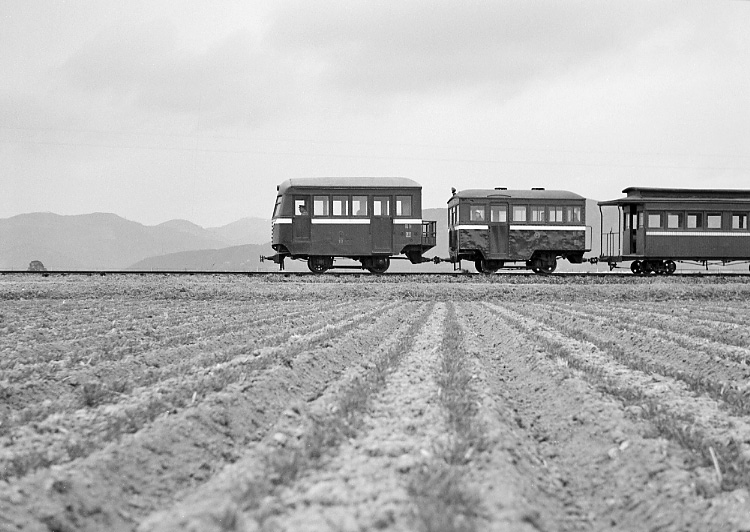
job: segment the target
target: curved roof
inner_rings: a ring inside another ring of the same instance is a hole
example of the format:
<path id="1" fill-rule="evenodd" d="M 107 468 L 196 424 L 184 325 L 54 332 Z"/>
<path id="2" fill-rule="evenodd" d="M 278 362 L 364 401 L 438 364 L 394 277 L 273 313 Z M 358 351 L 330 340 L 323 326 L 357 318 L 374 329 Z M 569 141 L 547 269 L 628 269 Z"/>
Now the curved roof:
<path id="1" fill-rule="evenodd" d="M 695 189 L 673 188 L 635 187 L 628 187 L 622 191 L 627 197 L 597 203 L 602 206 L 649 203 L 699 203 L 703 202 L 718 203 L 722 202 L 737 203 L 743 203 L 750 202 L 750 190 L 734 189 Z"/>
<path id="2" fill-rule="evenodd" d="M 490 199 L 494 198 L 503 199 L 501 198 L 516 199 L 548 199 L 571 200 L 584 200 L 584 197 L 569 191 L 557 190 L 547 190 L 541 189 L 533 190 L 482 189 L 469 189 L 456 192 L 453 198 L 486 198 Z"/>
<path id="3" fill-rule="evenodd" d="M 421 188 L 421 185 L 415 181 L 407 178 L 397 177 L 313 177 L 309 178 L 294 178 L 286 180 L 279 185 L 278 190 L 280 194 L 290 188 L 401 188 Z"/>

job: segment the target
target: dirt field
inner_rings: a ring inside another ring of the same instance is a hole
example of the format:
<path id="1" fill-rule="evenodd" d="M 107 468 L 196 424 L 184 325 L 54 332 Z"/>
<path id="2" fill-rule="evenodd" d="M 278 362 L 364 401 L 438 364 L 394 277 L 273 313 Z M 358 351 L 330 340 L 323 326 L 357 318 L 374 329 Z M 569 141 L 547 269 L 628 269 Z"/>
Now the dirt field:
<path id="1" fill-rule="evenodd" d="M 394 276 L 326 277 L 316 279 L 285 277 L 0 277 L 0 531 L 53 531 L 427 531 L 750 531 L 750 280 L 711 278 L 566 279 L 510 276 L 409 279 Z"/>

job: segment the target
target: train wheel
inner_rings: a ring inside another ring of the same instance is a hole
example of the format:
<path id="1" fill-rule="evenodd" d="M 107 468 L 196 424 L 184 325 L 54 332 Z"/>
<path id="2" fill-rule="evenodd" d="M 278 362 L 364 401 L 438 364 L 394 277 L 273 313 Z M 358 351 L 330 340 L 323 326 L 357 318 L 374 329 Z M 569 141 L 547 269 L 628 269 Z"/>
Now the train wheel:
<path id="1" fill-rule="evenodd" d="M 675 262 L 671 260 L 667 260 L 665 263 L 665 267 L 667 275 L 671 275 L 675 273 L 677 267 Z"/>
<path id="2" fill-rule="evenodd" d="M 381 274 L 387 271 L 390 265 L 390 257 L 373 257 L 367 261 L 367 265 L 366 268 L 372 273 Z"/>
<path id="3" fill-rule="evenodd" d="M 557 261 L 553 261 L 555 262 L 545 264 L 542 266 L 533 269 L 534 273 L 543 275 L 547 275 L 553 273 L 556 269 Z"/>
<path id="4" fill-rule="evenodd" d="M 630 268 L 632 273 L 636 275 L 641 275 L 644 273 L 642 267 L 642 262 L 638 260 L 632 262 Z"/>
<path id="5" fill-rule="evenodd" d="M 328 270 L 332 262 L 332 260 L 325 257 L 314 256 L 309 258 L 307 264 L 310 271 L 316 274 L 321 274 Z"/>
<path id="6" fill-rule="evenodd" d="M 477 259 L 474 261 L 475 269 L 480 273 L 484 273 L 483 266 L 483 260 L 481 259 Z"/>
<path id="7" fill-rule="evenodd" d="M 503 263 L 500 261 L 481 259 L 478 261 L 480 263 L 477 269 L 481 273 L 487 274 L 491 274 L 496 273 L 499 268 L 501 268 Z"/>

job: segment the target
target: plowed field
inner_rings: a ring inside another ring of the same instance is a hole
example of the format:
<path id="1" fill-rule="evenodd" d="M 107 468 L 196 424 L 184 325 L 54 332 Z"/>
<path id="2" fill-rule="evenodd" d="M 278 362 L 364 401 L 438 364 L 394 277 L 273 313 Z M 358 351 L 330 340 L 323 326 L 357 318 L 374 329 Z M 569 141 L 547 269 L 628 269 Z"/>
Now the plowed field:
<path id="1" fill-rule="evenodd" d="M 0 277 L 0 530 L 60 532 L 87 531 L 495 531 L 750 531 L 750 281 L 734 278 L 534 278 L 507 276 L 407 279 L 396 276 L 323 277 Z"/>

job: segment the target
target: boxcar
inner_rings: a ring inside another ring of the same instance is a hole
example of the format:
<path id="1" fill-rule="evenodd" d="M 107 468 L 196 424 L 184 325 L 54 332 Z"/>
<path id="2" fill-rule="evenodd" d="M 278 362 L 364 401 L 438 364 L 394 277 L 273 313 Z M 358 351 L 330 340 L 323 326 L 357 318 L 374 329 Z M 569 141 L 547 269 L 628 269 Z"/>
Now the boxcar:
<path id="1" fill-rule="evenodd" d="M 302 178 L 286 180 L 277 187 L 278 192 L 272 219 L 272 247 L 277 253 L 271 259 L 283 268 L 285 258 L 304 260 L 313 273 L 322 273 L 331 268 L 342 267 L 333 265 L 338 257 L 358 260 L 362 267 L 374 273 L 383 273 L 389 268 L 391 256 L 403 255 L 413 263 L 427 262 L 422 254 L 436 245 L 436 221 L 422 221 L 421 186 L 413 180 L 402 178 Z"/>
<path id="2" fill-rule="evenodd" d="M 623 190 L 627 197 L 598 203 L 603 220 L 604 208 L 613 207 L 617 209 L 617 230 L 602 225 L 602 253 L 599 261 L 606 261 L 612 270 L 619 262 L 631 261 L 631 271 L 636 274 L 672 274 L 676 269 L 676 262 L 693 262 L 707 266 L 710 262 L 725 263 L 750 260 L 750 232 L 748 228 L 748 217 L 750 213 L 750 190 L 683 189 L 630 187 Z"/>
<path id="3" fill-rule="evenodd" d="M 466 190 L 454 193 L 448 202 L 449 246 L 451 262 L 460 264 L 461 260 L 473 261 L 477 270 L 484 273 L 493 273 L 501 268 L 513 267 L 530 269 L 537 273 L 550 273 L 555 270 L 558 258 L 564 258 L 572 263 L 580 264 L 587 249 L 587 228 L 585 224 L 585 198 L 571 192 L 540 189 L 524 190 L 511 190 L 498 188 L 490 190 Z"/>

